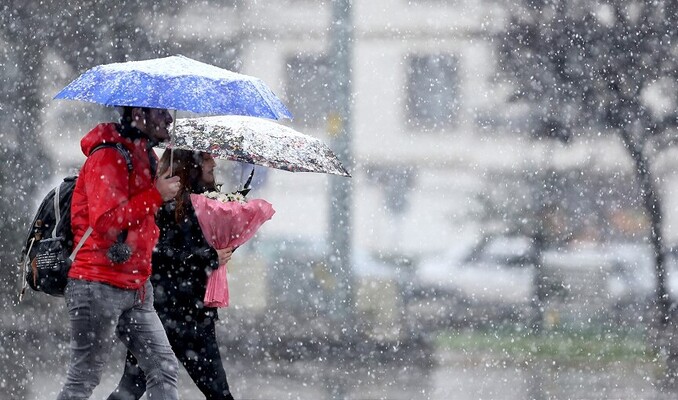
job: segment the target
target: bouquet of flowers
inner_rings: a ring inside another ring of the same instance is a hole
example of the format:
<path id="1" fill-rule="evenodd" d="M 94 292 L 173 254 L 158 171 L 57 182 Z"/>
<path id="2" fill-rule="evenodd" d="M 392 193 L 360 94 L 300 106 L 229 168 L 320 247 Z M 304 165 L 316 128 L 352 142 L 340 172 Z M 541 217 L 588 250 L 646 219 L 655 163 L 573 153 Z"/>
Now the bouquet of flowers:
<path id="1" fill-rule="evenodd" d="M 194 208 L 202 231 L 208 243 L 217 250 L 229 247 L 236 248 L 252 238 L 261 225 L 272 217 L 275 212 L 271 204 L 261 199 L 246 200 L 245 191 L 229 193 L 211 192 L 190 195 L 191 201 Z M 227 307 L 229 303 L 229 297 L 226 265 L 220 265 L 218 269 L 214 270 L 208 278 L 204 302 L 207 307 Z"/>

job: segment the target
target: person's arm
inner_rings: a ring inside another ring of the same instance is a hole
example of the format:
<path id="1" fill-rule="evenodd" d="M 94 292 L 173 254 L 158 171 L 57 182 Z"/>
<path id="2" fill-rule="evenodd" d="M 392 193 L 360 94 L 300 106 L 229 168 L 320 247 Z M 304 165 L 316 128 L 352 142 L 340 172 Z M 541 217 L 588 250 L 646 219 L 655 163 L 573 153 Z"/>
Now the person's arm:
<path id="1" fill-rule="evenodd" d="M 218 256 L 217 251 L 208 245 L 207 247 L 189 253 L 185 259 L 187 264 L 194 264 L 201 265 L 205 266 L 208 271 L 214 270 L 219 267 Z"/>
<path id="2" fill-rule="evenodd" d="M 115 149 L 102 149 L 91 155 L 87 161 L 89 172 L 86 177 L 85 189 L 87 194 L 89 211 L 90 223 L 94 230 L 107 237 L 113 239 L 123 230 L 139 226 L 149 215 L 154 215 L 162 203 L 162 197 L 155 185 L 151 185 L 145 190 L 131 197 L 129 195 L 129 188 L 130 174 L 127 169 L 124 159 Z"/>
<path id="3" fill-rule="evenodd" d="M 198 259 L 202 263 L 208 266 L 209 270 L 213 270 L 217 268 L 221 265 L 225 265 L 231 258 L 234 249 L 229 248 L 221 249 L 215 249 L 210 246 L 208 246 L 198 251 L 193 252 L 186 258 L 194 260 Z"/>
<path id="4" fill-rule="evenodd" d="M 219 257 L 217 251 L 211 246 L 209 244 L 205 238 L 192 205 L 188 209 L 187 230 L 191 238 L 190 253 L 187 257 L 187 262 L 204 265 L 208 271 L 214 270 L 219 267 Z"/>

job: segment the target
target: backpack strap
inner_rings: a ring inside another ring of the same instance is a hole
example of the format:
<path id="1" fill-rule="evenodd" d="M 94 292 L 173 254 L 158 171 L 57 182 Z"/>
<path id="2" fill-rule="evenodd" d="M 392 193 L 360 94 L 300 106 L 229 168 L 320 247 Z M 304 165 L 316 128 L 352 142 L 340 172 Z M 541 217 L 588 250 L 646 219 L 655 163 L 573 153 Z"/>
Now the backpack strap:
<path id="1" fill-rule="evenodd" d="M 70 261 L 73 262 L 78 252 L 84 244 L 87 239 L 91 234 L 93 232 L 93 228 L 90 226 L 85 232 L 75 248 L 69 257 Z"/>
<path id="2" fill-rule="evenodd" d="M 90 153 L 91 156 L 94 152 L 103 148 L 115 148 L 124 158 L 126 162 L 127 168 L 129 173 L 133 173 L 133 166 L 130 153 L 128 149 L 124 145 L 120 143 L 103 143 L 95 147 L 94 147 Z"/>
<path id="3" fill-rule="evenodd" d="M 55 222 L 54 227 L 52 231 L 51 237 L 54 238 L 56 237 L 56 232 L 59 225 L 61 219 L 60 200 L 60 190 L 61 184 L 60 184 L 55 187 L 54 200 L 53 199 L 55 214 Z"/>

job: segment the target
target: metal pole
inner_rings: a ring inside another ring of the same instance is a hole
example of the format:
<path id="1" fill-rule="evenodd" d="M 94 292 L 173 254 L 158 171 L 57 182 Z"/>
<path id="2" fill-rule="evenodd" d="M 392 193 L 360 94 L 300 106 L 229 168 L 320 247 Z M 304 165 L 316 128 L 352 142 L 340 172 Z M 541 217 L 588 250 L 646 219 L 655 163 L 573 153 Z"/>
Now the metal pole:
<path id="1" fill-rule="evenodd" d="M 173 110 L 173 125 L 170 140 L 170 161 L 169 165 L 170 177 L 173 176 L 173 154 L 175 137 L 176 127 L 177 110 Z"/>
<path id="2" fill-rule="evenodd" d="M 351 78 L 352 38 L 353 30 L 351 14 L 351 0 L 332 0 L 332 19 L 330 29 L 330 38 L 329 55 L 333 86 L 332 95 L 332 106 L 328 119 L 328 131 L 332 137 L 331 146 L 342 162 L 350 172 L 352 168 L 351 137 Z M 337 286 L 334 291 L 332 308 L 335 318 L 351 322 L 353 314 L 353 287 L 352 246 L 351 242 L 352 232 L 352 182 L 350 178 L 331 176 L 330 181 L 330 201 L 329 242 L 333 253 L 329 263 L 333 273 L 337 280 Z M 352 330 L 350 326 L 345 328 Z"/>

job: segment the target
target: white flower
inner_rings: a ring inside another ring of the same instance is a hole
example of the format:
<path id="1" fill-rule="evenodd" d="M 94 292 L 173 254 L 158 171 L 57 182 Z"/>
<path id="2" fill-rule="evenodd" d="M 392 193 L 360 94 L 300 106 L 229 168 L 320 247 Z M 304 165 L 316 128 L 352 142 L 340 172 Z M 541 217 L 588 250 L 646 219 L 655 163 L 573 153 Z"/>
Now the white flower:
<path id="1" fill-rule="evenodd" d="M 235 193 L 229 193 L 229 197 L 232 201 L 236 201 L 241 203 L 245 203 L 246 202 L 246 198 L 242 194 L 238 192 L 233 192 Z"/>
<path id="2" fill-rule="evenodd" d="M 238 192 L 226 193 L 222 193 L 214 191 L 206 192 L 202 194 L 208 198 L 218 200 L 225 203 L 226 202 L 235 201 L 241 203 L 246 203 L 246 198 L 242 194 Z"/>

